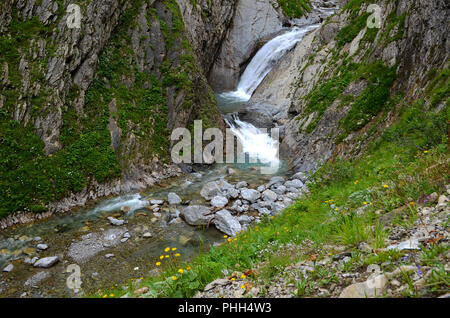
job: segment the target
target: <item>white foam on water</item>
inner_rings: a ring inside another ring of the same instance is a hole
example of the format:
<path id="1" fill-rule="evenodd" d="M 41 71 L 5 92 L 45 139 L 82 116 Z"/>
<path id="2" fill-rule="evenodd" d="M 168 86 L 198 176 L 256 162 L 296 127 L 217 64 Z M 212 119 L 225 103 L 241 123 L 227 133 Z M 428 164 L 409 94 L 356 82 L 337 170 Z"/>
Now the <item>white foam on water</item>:
<path id="1" fill-rule="evenodd" d="M 269 163 L 279 165 L 280 163 L 278 152 L 279 147 L 279 143 L 273 139 L 271 137 L 268 133 L 264 133 L 250 123 L 244 122 L 235 117 L 233 122 L 225 120 L 233 133 L 239 140 L 242 144 L 243 151 L 248 154 L 250 158 L 261 163 L 265 164 Z"/>

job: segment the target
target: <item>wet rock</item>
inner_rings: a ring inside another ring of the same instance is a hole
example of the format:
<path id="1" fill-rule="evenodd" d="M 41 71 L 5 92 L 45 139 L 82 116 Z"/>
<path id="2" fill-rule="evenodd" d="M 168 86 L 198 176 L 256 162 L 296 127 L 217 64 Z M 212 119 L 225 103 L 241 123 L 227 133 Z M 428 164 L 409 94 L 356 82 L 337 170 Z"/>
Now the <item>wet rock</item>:
<path id="1" fill-rule="evenodd" d="M 3 270 L 3 272 L 10 272 L 14 269 L 14 265 L 12 264 L 10 264 L 6 266 Z"/>
<path id="2" fill-rule="evenodd" d="M 242 189 L 241 191 L 241 195 L 243 199 L 248 201 L 252 203 L 259 199 L 261 197 L 261 193 L 259 191 L 252 189 Z"/>
<path id="3" fill-rule="evenodd" d="M 38 244 L 37 247 L 37 249 L 42 250 L 47 250 L 49 248 L 47 244 Z"/>
<path id="4" fill-rule="evenodd" d="M 106 253 L 105 258 L 109 259 L 114 257 L 116 255 L 112 254 L 107 254 Z"/>
<path id="5" fill-rule="evenodd" d="M 237 219 L 233 217 L 229 211 L 224 209 L 220 211 L 215 214 L 213 222 L 217 229 L 226 234 L 232 236 L 236 236 L 242 229 L 242 227 L 240 223 Z"/>
<path id="6" fill-rule="evenodd" d="M 151 238 L 154 236 L 149 232 L 147 232 L 143 234 L 143 238 L 148 238 L 146 239 Z"/>
<path id="7" fill-rule="evenodd" d="M 123 240 L 128 240 L 128 238 L 122 238 L 127 231 L 126 229 L 120 228 L 115 228 L 107 230 L 103 233 L 90 233 L 86 235 L 82 236 L 81 241 L 73 242 L 70 246 L 66 255 L 78 263 L 83 263 L 85 262 L 107 248 L 108 247 L 113 247 L 119 244 Z"/>
<path id="8" fill-rule="evenodd" d="M 204 206 L 200 206 L 196 205 L 198 206 L 190 206 L 186 207 L 181 211 L 181 215 L 186 222 L 190 225 L 196 226 L 207 225 L 208 225 L 212 218 L 212 215 L 208 215 L 212 212 L 211 211 L 208 207 Z"/>
<path id="9" fill-rule="evenodd" d="M 220 180 L 218 181 L 213 181 L 208 183 L 204 185 L 200 193 L 200 195 L 208 201 L 211 201 L 214 197 L 219 195 L 226 196 L 227 189 L 228 190 L 235 188 L 225 180 Z"/>
<path id="10" fill-rule="evenodd" d="M 175 193 L 169 193 L 168 196 L 168 201 L 170 205 L 177 205 L 182 203 L 182 199 Z"/>
<path id="11" fill-rule="evenodd" d="M 126 223 L 125 222 L 124 220 L 119 220 L 115 218 L 111 217 L 106 218 L 108 219 L 111 224 L 111 225 L 118 226 L 122 226 Z"/>
<path id="12" fill-rule="evenodd" d="M 50 278 L 51 276 L 51 274 L 47 271 L 40 271 L 25 281 L 24 286 L 29 287 L 38 288 L 40 283 L 44 280 Z"/>
<path id="13" fill-rule="evenodd" d="M 48 257 L 40 259 L 33 264 L 34 267 L 41 268 L 49 268 L 56 264 L 59 260 L 58 256 L 51 256 L 53 257 Z"/>
<path id="14" fill-rule="evenodd" d="M 228 199 L 225 197 L 219 196 L 215 196 L 211 201 L 211 205 L 214 207 L 218 208 L 222 208 L 226 206 L 228 203 Z"/>
<path id="15" fill-rule="evenodd" d="M 164 204 L 164 200 L 151 200 L 150 203 L 152 205 L 162 205 Z"/>

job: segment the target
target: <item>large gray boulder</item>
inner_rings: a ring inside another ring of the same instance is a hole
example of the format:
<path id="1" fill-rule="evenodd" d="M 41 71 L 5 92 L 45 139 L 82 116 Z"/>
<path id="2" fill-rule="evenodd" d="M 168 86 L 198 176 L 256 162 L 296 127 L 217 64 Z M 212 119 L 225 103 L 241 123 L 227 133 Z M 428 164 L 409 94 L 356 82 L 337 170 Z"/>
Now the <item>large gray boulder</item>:
<path id="1" fill-rule="evenodd" d="M 211 215 L 207 215 L 211 213 L 211 211 L 208 207 L 204 206 L 189 206 L 185 208 L 181 211 L 181 215 L 186 222 L 190 225 L 196 226 L 207 225 L 209 224 L 213 216 Z"/>
<path id="2" fill-rule="evenodd" d="M 278 199 L 278 195 L 273 191 L 269 190 L 265 190 L 262 194 L 262 196 L 263 200 L 268 201 L 272 201 L 272 202 L 277 200 Z"/>
<path id="3" fill-rule="evenodd" d="M 225 207 L 228 203 L 228 199 L 226 197 L 220 196 L 215 196 L 211 201 L 211 205 L 216 208 L 221 208 Z"/>
<path id="4" fill-rule="evenodd" d="M 228 235 L 233 237 L 237 235 L 242 229 L 241 223 L 234 217 L 233 217 L 229 211 L 224 209 L 220 211 L 215 214 L 213 222 L 217 229 L 222 232 Z"/>
<path id="5" fill-rule="evenodd" d="M 291 181 L 287 181 L 284 185 L 288 188 L 294 188 L 299 189 L 304 187 L 304 185 L 302 181 L 298 179 L 295 179 Z"/>
<path id="6" fill-rule="evenodd" d="M 261 198 L 261 193 L 256 190 L 252 189 L 242 189 L 241 191 L 241 195 L 243 199 L 248 201 L 252 203 Z"/>

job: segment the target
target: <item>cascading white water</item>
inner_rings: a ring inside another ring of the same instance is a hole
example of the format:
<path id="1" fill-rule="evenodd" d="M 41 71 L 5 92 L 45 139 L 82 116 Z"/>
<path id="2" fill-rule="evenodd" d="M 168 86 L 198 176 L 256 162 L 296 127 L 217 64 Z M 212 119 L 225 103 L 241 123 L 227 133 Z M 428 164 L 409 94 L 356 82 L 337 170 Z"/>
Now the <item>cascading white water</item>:
<path id="1" fill-rule="evenodd" d="M 313 29 L 317 28 L 320 25 L 312 25 L 301 28 L 295 28 L 267 42 L 255 55 L 245 70 L 239 82 L 237 90 L 232 92 L 227 92 L 219 94 L 220 100 L 230 103 L 243 102 L 247 102 L 251 97 L 254 92 L 274 66 L 281 60 L 283 56 L 293 48 L 297 43 L 303 39 L 304 35 Z M 279 166 L 280 162 L 278 154 L 279 143 L 271 138 L 267 133 L 265 134 L 253 125 L 249 123 L 241 121 L 236 115 L 233 122 L 226 120 L 231 130 L 239 139 L 243 147 L 243 151 L 249 154 L 250 159 L 257 160 L 262 163 L 269 163 L 273 165 Z"/>
<path id="2" fill-rule="evenodd" d="M 223 98 L 233 100 L 237 99 L 243 101 L 248 101 L 253 93 L 274 66 L 280 61 L 283 56 L 295 46 L 298 42 L 302 40 L 305 34 L 311 30 L 318 27 L 318 25 L 313 25 L 302 28 L 295 28 L 281 35 L 276 37 L 265 44 L 255 55 L 245 70 L 240 80 L 236 91 L 230 92 L 226 92 L 219 95 Z"/>
<path id="3" fill-rule="evenodd" d="M 250 123 L 244 122 L 235 117 L 234 119 L 234 123 L 224 119 L 235 136 L 238 137 L 242 145 L 243 151 L 244 153 L 248 153 L 250 158 L 264 164 L 270 163 L 273 165 L 279 166 L 280 162 L 278 154 L 278 142 L 271 138 L 269 134 L 260 132 L 260 130 Z"/>

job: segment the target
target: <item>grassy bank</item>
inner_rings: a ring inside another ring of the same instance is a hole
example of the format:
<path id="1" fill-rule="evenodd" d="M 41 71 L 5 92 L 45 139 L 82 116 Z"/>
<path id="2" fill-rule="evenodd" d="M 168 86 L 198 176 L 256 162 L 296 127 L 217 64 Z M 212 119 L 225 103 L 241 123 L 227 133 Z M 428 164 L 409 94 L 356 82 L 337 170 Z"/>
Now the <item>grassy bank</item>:
<path id="1" fill-rule="evenodd" d="M 211 282 L 224 276 L 223 271 L 245 273 L 229 279 L 242 281 L 242 289 L 253 285 L 270 282 L 271 278 L 280 273 L 290 264 L 309 259 L 320 260 L 330 253 L 324 246 L 339 246 L 344 249 L 357 251 L 358 244 L 366 241 L 373 249 L 372 253 L 352 259 L 348 266 L 357 266 L 387 259 L 393 260 L 402 257 L 402 252 L 384 251 L 391 226 L 396 225 L 409 228 L 417 218 L 417 207 L 427 203 L 427 196 L 434 192 L 441 193 L 450 182 L 448 143 L 445 124 L 439 126 L 432 123 L 446 122 L 447 108 L 438 113 L 428 112 L 419 103 L 405 109 L 397 124 L 386 130 L 378 140 L 372 144 L 364 156 L 358 159 L 329 162 L 313 176 L 309 194 L 303 197 L 277 217 L 269 218 L 232 239 L 225 237 L 222 245 L 215 247 L 188 263 L 179 261 L 175 251 L 161 251 L 162 256 L 169 254 L 169 258 L 155 259 L 155 269 L 159 269 L 159 276 L 139 279 L 130 282 L 127 288 L 113 288 L 107 291 L 99 291 L 97 297 L 120 297 L 126 294 L 134 296 L 144 293 L 143 297 L 191 297 Z M 331 272 L 324 271 L 312 277 L 325 286 L 336 280 Z M 307 241 L 309 248 L 289 253 L 277 253 L 280 248 L 287 245 L 300 246 Z M 448 247 L 424 250 L 430 261 L 448 251 Z M 444 271 L 443 275 L 432 276 L 436 287 L 448 286 L 448 278 Z M 382 216 L 398 208 L 401 216 L 385 224 Z M 307 280 L 298 284 L 298 296 L 308 295 Z M 433 127 L 425 135 L 426 127 Z M 445 228 L 449 224 L 441 224 Z"/>

